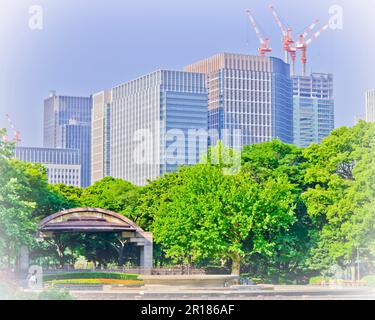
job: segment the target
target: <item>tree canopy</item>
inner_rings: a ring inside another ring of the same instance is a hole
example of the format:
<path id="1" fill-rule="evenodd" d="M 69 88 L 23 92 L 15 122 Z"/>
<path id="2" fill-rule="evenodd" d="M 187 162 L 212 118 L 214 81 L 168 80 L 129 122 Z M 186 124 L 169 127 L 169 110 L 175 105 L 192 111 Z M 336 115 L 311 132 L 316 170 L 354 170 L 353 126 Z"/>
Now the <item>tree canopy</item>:
<path id="1" fill-rule="evenodd" d="M 321 230 L 317 248 L 314 253 L 319 257 L 322 250 L 331 258 L 326 263 L 336 262 L 343 266 L 352 264 L 359 248 L 368 254 L 373 254 L 375 217 L 375 168 L 374 164 L 375 146 L 375 129 L 374 124 L 366 123 L 362 121 L 352 129 L 344 127 L 336 130 L 319 145 L 312 145 L 303 152 L 310 164 L 305 176 L 305 181 L 310 187 L 303 195 L 308 207 L 308 213 L 314 220 Z M 321 259 L 315 258 L 314 262 L 321 266 Z M 326 264 L 325 269 L 329 268 Z"/>
<path id="2" fill-rule="evenodd" d="M 304 149 L 275 140 L 244 147 L 241 153 L 226 147 L 221 143 L 211 148 L 199 164 L 179 168 L 178 172 L 169 173 L 140 187 L 120 179 L 107 177 L 86 188 L 48 184 L 46 170 L 42 165 L 22 162 L 11 158 L 14 144 L 5 142 L 2 138 L 4 131 L 0 130 L 0 249 L 2 258 L 0 264 L 11 266 L 16 265 L 20 247 L 26 245 L 33 249 L 33 259 L 44 257 L 63 265 L 68 257 L 73 261 L 82 256 L 103 265 L 109 262 L 121 264 L 134 252 L 123 251 L 127 244 L 115 235 L 65 235 L 49 243 L 35 243 L 34 236 L 38 223 L 43 217 L 64 209 L 88 206 L 111 210 L 125 215 L 146 230 L 153 232 L 155 241 L 155 261 L 203 266 L 210 264 L 231 267 L 233 274 L 244 272 L 278 282 L 288 279 L 306 279 L 307 276 L 330 272 L 331 266 L 336 264 L 344 268 L 354 265 L 358 250 L 368 265 L 374 266 L 375 248 L 375 164 L 375 125 L 361 121 L 353 128 L 343 127 L 335 130 L 319 144 L 314 144 Z"/>

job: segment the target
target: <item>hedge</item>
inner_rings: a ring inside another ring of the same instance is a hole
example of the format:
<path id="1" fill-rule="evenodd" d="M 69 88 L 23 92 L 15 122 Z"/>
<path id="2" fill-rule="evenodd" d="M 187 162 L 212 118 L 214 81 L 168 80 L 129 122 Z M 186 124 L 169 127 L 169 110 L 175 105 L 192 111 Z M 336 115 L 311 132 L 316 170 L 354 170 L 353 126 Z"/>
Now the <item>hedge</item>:
<path id="1" fill-rule="evenodd" d="M 47 283 L 52 285 L 52 286 L 56 285 L 65 284 L 89 285 L 102 284 L 123 285 L 128 286 L 140 286 L 144 284 L 144 281 L 140 280 L 131 280 L 109 279 L 105 279 L 101 278 L 103 279 L 68 279 L 52 280 Z"/>
<path id="2" fill-rule="evenodd" d="M 134 274 L 129 274 L 117 272 L 72 272 L 68 273 L 46 274 L 43 277 L 43 281 L 61 280 L 72 279 L 108 279 L 129 280 L 136 280 L 138 279 L 138 275 Z"/>
<path id="3" fill-rule="evenodd" d="M 322 283 L 323 279 L 323 277 L 321 276 L 315 276 L 317 277 L 313 277 L 309 279 L 309 284 L 312 285 L 320 285 Z M 330 280 L 330 277 L 325 277 L 325 280 L 326 284 L 329 284 Z"/>

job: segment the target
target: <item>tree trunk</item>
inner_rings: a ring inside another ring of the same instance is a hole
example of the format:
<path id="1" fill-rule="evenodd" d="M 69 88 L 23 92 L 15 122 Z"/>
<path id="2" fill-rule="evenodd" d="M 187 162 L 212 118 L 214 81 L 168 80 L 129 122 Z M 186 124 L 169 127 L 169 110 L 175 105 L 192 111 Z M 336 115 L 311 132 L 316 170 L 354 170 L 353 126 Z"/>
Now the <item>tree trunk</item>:
<path id="1" fill-rule="evenodd" d="M 56 243 L 56 249 L 58 257 L 59 263 L 61 268 L 64 268 L 65 262 L 65 257 L 64 253 L 65 249 L 64 247 L 58 245 L 60 244 Z"/>
<path id="2" fill-rule="evenodd" d="M 118 260 L 119 266 L 123 266 L 124 264 L 124 250 L 125 246 L 123 245 L 119 248 L 118 252 L 119 250 L 119 256 Z"/>
<path id="3" fill-rule="evenodd" d="M 233 254 L 231 258 L 232 262 L 231 273 L 233 275 L 239 276 L 240 274 L 240 268 L 241 258 L 240 254 L 236 253 L 234 254 Z"/>
<path id="4" fill-rule="evenodd" d="M 65 264 L 65 251 L 66 247 L 58 236 L 55 235 L 49 242 L 52 246 L 54 246 L 56 251 L 58 260 L 61 268 L 63 268 Z"/>
<path id="5" fill-rule="evenodd" d="M 61 268 L 64 268 L 65 263 L 65 259 L 64 255 L 59 253 L 58 256 L 59 263 Z"/>

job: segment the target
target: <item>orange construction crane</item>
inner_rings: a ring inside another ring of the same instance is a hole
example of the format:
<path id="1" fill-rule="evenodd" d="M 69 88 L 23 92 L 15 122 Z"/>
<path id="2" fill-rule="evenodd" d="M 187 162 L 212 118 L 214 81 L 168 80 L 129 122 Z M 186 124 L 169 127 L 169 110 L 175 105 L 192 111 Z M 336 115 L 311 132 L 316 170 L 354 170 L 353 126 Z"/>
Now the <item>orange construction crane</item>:
<path id="1" fill-rule="evenodd" d="M 20 131 L 16 129 L 9 114 L 6 114 L 6 117 L 11 129 L 12 129 L 14 137 L 13 140 L 14 143 L 17 144 L 21 141 L 21 138 Z M 4 136 L 3 139 L 4 142 L 8 142 L 9 141 L 9 137 L 8 136 Z"/>
<path id="2" fill-rule="evenodd" d="M 304 33 L 299 36 L 299 43 L 303 43 L 306 38 L 314 29 L 319 22 L 319 20 L 315 19 L 311 25 L 304 31 Z M 297 47 L 295 46 L 291 47 L 290 48 L 290 52 L 292 63 L 291 67 L 292 67 L 291 75 L 295 75 L 296 73 L 295 66 Z"/>
<path id="3" fill-rule="evenodd" d="M 266 53 L 272 52 L 272 48 L 269 47 L 270 43 L 270 39 L 269 38 L 264 36 L 264 35 L 260 30 L 250 10 L 246 10 L 246 13 L 254 29 L 260 43 L 261 47 L 259 48 L 258 49 L 259 52 L 261 57 L 265 57 Z"/>
<path id="4" fill-rule="evenodd" d="M 290 46 L 289 51 L 291 58 L 291 75 L 295 75 L 296 71 L 295 70 L 296 63 L 297 49 L 296 47 L 291 47 Z"/>
<path id="5" fill-rule="evenodd" d="M 302 75 L 304 76 L 306 75 L 307 55 L 307 50 L 308 46 L 320 36 L 324 31 L 328 30 L 329 26 L 330 26 L 329 22 L 326 24 L 319 30 L 308 40 L 306 40 L 306 38 L 309 32 L 311 32 L 318 22 L 316 20 L 312 25 L 313 27 L 310 26 L 305 32 L 304 34 L 300 35 L 299 40 L 296 46 L 296 48 L 302 51 L 301 57 L 302 67 Z"/>
<path id="6" fill-rule="evenodd" d="M 292 35 L 293 30 L 289 27 L 286 27 L 283 23 L 281 19 L 274 6 L 270 5 L 270 9 L 281 31 L 283 36 L 282 41 L 283 48 L 285 56 L 284 61 L 289 64 L 289 53 L 291 56 L 293 64 L 294 63 L 296 55 L 296 49 L 291 46 L 295 42 Z"/>

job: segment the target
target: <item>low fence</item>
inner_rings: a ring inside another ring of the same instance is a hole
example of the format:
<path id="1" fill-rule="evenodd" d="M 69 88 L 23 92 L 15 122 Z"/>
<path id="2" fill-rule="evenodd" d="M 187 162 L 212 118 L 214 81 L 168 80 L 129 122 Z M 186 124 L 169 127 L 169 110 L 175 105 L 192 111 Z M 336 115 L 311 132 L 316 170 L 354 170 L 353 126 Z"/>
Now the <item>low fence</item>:
<path id="1" fill-rule="evenodd" d="M 151 273 L 153 275 L 198 275 L 205 274 L 205 270 L 204 269 L 192 268 L 175 267 L 173 268 L 152 268 Z"/>

